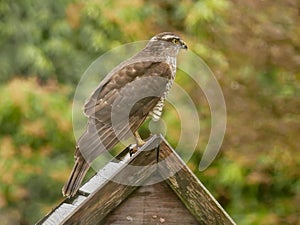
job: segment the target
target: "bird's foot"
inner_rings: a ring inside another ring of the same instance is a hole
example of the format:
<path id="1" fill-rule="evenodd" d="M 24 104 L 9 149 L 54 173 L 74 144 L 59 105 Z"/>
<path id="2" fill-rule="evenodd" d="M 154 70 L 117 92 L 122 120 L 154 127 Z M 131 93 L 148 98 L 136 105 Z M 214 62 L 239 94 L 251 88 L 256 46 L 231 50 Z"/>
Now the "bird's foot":
<path id="1" fill-rule="evenodd" d="M 129 145 L 129 148 L 128 146 L 130 157 L 140 149 L 146 142 L 143 140 L 142 139 L 138 133 L 137 130 L 134 134 L 136 142 L 136 144 L 133 144 Z"/>
<path id="2" fill-rule="evenodd" d="M 132 157 L 132 155 L 136 153 L 138 149 L 137 144 L 131 144 L 128 146 L 129 152 L 130 157 Z"/>
<path id="3" fill-rule="evenodd" d="M 138 151 L 146 142 L 141 139 L 139 140 L 138 140 L 136 144 L 132 144 L 128 146 L 130 157 Z"/>

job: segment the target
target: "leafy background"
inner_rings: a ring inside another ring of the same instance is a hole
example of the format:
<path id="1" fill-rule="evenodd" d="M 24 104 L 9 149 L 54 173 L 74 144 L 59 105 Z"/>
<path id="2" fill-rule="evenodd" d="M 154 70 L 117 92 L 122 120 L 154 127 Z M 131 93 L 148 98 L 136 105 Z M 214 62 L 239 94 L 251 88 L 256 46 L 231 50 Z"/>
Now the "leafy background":
<path id="1" fill-rule="evenodd" d="M 203 130 L 198 149 L 188 164 L 191 168 L 238 224 L 299 224 L 300 206 L 300 156 L 299 152 L 300 112 L 300 6 L 297 0 L 279 1 L 204 0 L 162 1 L 136 0 L 126 1 L 90 0 L 86 1 L 72 0 L 43 1 L 31 0 L 15 1 L 1 0 L 0 5 L 0 83 L 0 218 L 1 224 L 33 224 L 51 210 L 62 198 L 60 190 L 70 171 L 73 164 L 73 153 L 75 142 L 72 127 L 71 111 L 73 96 L 77 83 L 85 70 L 92 61 L 105 52 L 124 43 L 147 39 L 161 31 L 174 31 L 181 35 L 186 41 L 191 49 L 204 59 L 216 76 L 222 88 L 226 100 L 228 121 L 226 134 L 221 151 L 214 163 L 205 171 L 200 173 L 197 169 L 210 129 L 210 112 L 202 93 L 192 93 L 194 84 L 185 77 L 178 75 L 177 82 L 190 92 L 193 99 L 200 103 L 199 110 Z M 164 117 L 168 124 L 169 130 L 178 130 L 178 121 L 166 111 Z M 174 134 L 170 134 L 169 142 L 176 143 L 172 138 Z"/>

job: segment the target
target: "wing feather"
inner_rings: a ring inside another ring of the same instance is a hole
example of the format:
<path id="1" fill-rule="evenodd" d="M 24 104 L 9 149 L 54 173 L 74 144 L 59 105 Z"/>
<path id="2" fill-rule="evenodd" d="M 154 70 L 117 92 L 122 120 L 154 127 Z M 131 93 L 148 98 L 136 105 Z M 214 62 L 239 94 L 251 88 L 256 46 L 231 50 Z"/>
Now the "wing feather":
<path id="1" fill-rule="evenodd" d="M 132 97 L 134 95 L 139 95 L 142 90 L 150 91 L 147 89 L 157 89 L 156 93 L 163 91 L 165 83 L 157 83 L 156 81 L 144 83 L 141 82 L 141 84 L 136 81 L 138 78 L 147 77 L 161 77 L 167 80 L 171 79 L 172 73 L 171 68 L 167 63 L 163 62 L 137 62 L 123 67 L 119 71 L 115 72 L 107 82 L 96 89 L 92 95 L 86 102 L 84 106 L 84 112 L 87 117 L 92 117 L 104 123 L 110 123 L 110 113 L 112 109 L 112 106 L 117 98 L 125 102 L 128 102 L 128 98 Z M 131 83 L 134 83 L 135 80 L 136 86 L 140 84 L 143 90 L 137 89 L 136 87 L 129 90 L 125 90 L 122 97 L 122 90 L 125 86 L 128 89 Z"/>
<path id="2" fill-rule="evenodd" d="M 121 140 L 129 137 L 131 133 L 136 131 L 141 125 L 153 109 L 160 99 L 172 74 L 170 66 L 164 62 L 139 62 L 126 66 L 111 76 L 108 81 L 97 89 L 86 103 L 84 108 L 85 114 L 90 118 L 85 132 L 78 141 L 78 147 L 88 162 L 93 160 L 103 152 L 112 148 Z M 154 79 L 158 77 L 163 79 Z"/>

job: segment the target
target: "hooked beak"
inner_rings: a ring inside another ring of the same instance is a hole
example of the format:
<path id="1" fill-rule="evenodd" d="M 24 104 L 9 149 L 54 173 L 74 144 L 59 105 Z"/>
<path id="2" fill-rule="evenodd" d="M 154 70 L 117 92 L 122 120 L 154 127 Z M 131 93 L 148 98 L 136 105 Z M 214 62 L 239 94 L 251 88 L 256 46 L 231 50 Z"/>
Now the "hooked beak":
<path id="1" fill-rule="evenodd" d="M 188 48 L 187 44 L 183 41 L 181 39 L 181 48 L 187 50 Z"/>

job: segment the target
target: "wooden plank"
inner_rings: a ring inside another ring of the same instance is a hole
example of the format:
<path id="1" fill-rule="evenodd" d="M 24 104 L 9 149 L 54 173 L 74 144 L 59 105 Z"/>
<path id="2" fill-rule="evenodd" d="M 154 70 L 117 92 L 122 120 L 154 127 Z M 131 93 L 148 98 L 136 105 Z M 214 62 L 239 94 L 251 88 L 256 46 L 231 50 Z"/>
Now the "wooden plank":
<path id="1" fill-rule="evenodd" d="M 120 169 L 123 165 L 120 161 L 119 163 L 113 162 L 108 162 L 103 169 L 102 169 L 97 173 L 87 182 L 79 189 L 79 192 L 85 194 L 90 194 L 96 191 L 99 187 L 100 186 L 104 184 L 110 176 Z"/>
<path id="2" fill-rule="evenodd" d="M 189 210 L 193 214 L 200 224 L 221 225 L 231 225 L 236 224 L 215 199 L 198 179 L 186 165 L 172 148 L 168 145 L 165 139 L 160 146 L 159 157 L 158 170 L 161 175 L 166 181 Z"/>
<path id="3" fill-rule="evenodd" d="M 85 196 L 79 195 L 71 199 L 68 199 L 64 201 L 59 205 L 55 208 L 48 214 L 46 216 L 36 223 L 36 225 L 54 225 L 61 224 L 64 219 L 68 216 L 71 215 L 78 205 L 80 205 L 86 198 Z"/>
<path id="4" fill-rule="evenodd" d="M 64 218 L 71 214 L 72 210 L 77 206 L 70 205 L 70 204 L 63 203 L 60 207 L 55 210 L 54 213 L 53 213 L 47 217 L 47 219 L 42 223 L 45 225 L 56 225 L 61 223 Z"/>
<path id="5" fill-rule="evenodd" d="M 115 208 L 145 180 L 156 170 L 157 154 L 156 146 L 158 146 L 157 137 L 152 137 L 142 148 L 142 149 L 135 154 L 126 163 L 122 163 L 121 167 L 111 175 L 111 180 L 107 180 L 91 193 L 83 203 L 77 207 L 75 211 L 61 223 L 66 225 L 75 224 L 98 224 L 109 212 Z M 115 182 L 116 181 L 127 181 L 124 184 Z"/>
<path id="6" fill-rule="evenodd" d="M 138 186 L 146 183 L 147 178 L 151 176 L 155 171 L 159 173 L 172 189 L 200 224 L 235 224 L 232 220 L 203 185 L 168 144 L 162 136 L 152 136 L 140 150 L 131 157 L 126 156 L 125 150 L 121 153 L 119 159 L 122 155 L 122 161 L 113 160 L 109 163 L 96 175 L 81 188 L 79 193 L 73 198 L 67 199 L 40 221 L 37 223 L 38 225 L 67 224 L 102 224 L 103 219 L 132 193 Z M 130 216 L 125 218 L 130 224 L 132 217 Z M 157 152 L 157 147 L 160 143 L 160 150 Z M 109 178 L 111 179 L 104 179 L 104 177 Z M 138 208 L 144 206 L 137 206 Z"/>
<path id="7" fill-rule="evenodd" d="M 140 187 L 132 193 L 129 197 L 110 213 L 107 216 L 100 224 L 105 225 L 115 224 L 122 225 L 143 225 L 141 224 L 150 225 L 164 224 L 173 225 L 197 225 L 199 224 L 193 215 L 189 211 L 174 192 L 164 181 L 157 183 L 154 182 L 161 179 L 160 175 L 156 172 L 146 180 L 146 183 L 153 183 L 152 185 L 146 185 Z"/>

